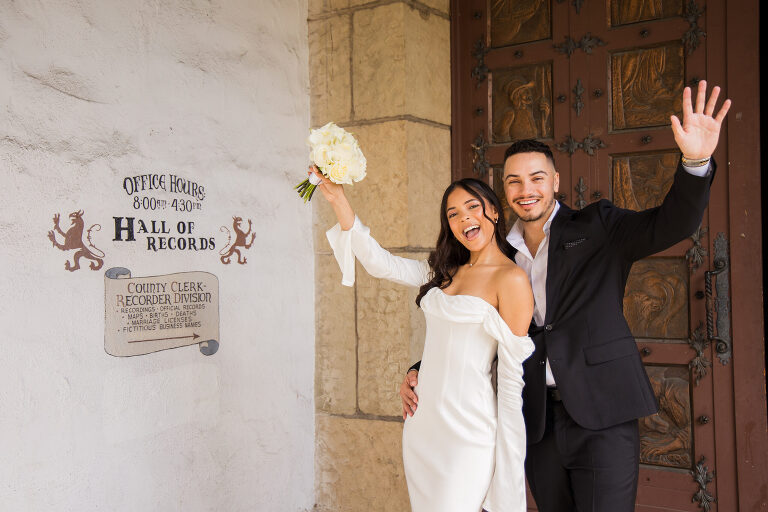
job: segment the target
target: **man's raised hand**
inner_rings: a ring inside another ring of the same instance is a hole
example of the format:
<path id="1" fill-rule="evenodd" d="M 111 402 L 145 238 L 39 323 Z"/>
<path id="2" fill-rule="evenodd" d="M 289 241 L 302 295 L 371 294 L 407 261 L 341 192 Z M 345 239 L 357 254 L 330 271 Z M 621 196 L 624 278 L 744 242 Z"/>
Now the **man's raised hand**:
<path id="1" fill-rule="evenodd" d="M 707 84 L 705 80 L 699 81 L 695 107 L 695 112 L 692 104 L 690 87 L 685 87 L 683 94 L 683 119 L 682 124 L 675 114 L 671 116 L 671 125 L 676 143 L 684 156 L 692 160 L 707 158 L 711 156 L 717 145 L 722 123 L 731 105 L 731 99 L 726 99 L 717 114 L 713 116 L 720 91 L 720 87 L 714 87 L 709 99 L 705 104 Z"/>

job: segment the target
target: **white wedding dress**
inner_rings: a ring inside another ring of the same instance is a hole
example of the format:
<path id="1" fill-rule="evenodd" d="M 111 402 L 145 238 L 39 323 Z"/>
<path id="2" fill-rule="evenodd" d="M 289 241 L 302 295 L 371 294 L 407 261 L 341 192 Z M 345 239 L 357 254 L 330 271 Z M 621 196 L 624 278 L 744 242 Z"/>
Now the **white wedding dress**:
<path id="1" fill-rule="evenodd" d="M 526 508 L 524 465 L 526 441 L 522 410 L 522 363 L 534 351 L 531 338 L 515 336 L 494 307 L 479 297 L 467 295 L 448 295 L 435 286 L 422 298 L 421 307 L 425 314 L 427 327 L 425 345 L 416 390 L 419 400 L 417 412 L 405 421 L 403 433 L 403 459 L 412 512 L 480 512 L 482 508 L 490 512 L 524 512 Z M 397 257 L 382 248 L 370 235 L 368 229 L 356 218 L 352 229 L 343 232 L 338 224 L 326 233 L 343 274 L 343 284 L 350 286 L 354 283 L 355 256 L 371 275 L 409 286 L 420 286 L 428 281 L 430 270 L 427 262 Z M 493 391 L 490 374 L 492 362 L 498 353 L 497 396 Z"/>

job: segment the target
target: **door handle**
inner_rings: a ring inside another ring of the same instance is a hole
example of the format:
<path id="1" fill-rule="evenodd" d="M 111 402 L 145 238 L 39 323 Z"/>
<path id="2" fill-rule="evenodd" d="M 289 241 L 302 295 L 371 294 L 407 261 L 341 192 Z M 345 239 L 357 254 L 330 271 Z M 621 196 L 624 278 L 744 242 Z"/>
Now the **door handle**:
<path id="1" fill-rule="evenodd" d="M 705 272 L 706 317 L 707 337 L 713 343 L 720 362 L 724 365 L 728 364 L 731 356 L 730 317 L 729 279 L 728 272 L 729 266 L 728 243 L 724 233 L 720 232 L 714 240 L 714 258 L 713 262 L 714 270 Z M 712 277 L 715 277 L 715 286 L 713 291 Z M 715 313 L 717 317 L 715 322 Z"/>

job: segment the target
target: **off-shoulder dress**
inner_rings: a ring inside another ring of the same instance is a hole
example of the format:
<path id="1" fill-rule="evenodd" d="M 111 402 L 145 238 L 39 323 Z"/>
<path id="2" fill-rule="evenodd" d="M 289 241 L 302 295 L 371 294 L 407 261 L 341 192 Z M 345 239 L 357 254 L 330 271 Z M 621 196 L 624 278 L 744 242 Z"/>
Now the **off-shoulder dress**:
<path id="1" fill-rule="evenodd" d="M 418 410 L 405 421 L 403 432 L 403 460 L 409 495 L 413 512 L 480 512 L 483 508 L 489 512 L 524 512 L 526 508 L 524 465 L 526 442 L 522 412 L 523 362 L 532 354 L 534 346 L 530 338 L 513 334 L 494 306 L 481 298 L 470 295 L 450 295 L 435 286 L 421 299 L 421 306 L 426 318 L 426 337 L 416 392 L 419 398 Z M 429 281 L 430 269 L 427 262 L 398 257 L 385 250 L 370 236 L 369 229 L 356 218 L 352 229 L 343 232 L 338 224 L 328 231 L 327 235 L 343 274 L 343 284 L 350 286 L 354 283 L 355 257 L 370 274 L 408 286 L 418 287 Z M 498 354 L 497 393 L 492 389 L 491 364 Z"/>

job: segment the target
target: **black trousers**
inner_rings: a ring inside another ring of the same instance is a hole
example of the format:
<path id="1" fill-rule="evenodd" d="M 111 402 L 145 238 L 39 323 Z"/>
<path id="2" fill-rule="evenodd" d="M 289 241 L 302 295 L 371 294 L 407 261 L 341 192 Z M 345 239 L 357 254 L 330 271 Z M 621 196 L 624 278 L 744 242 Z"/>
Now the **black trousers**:
<path id="1" fill-rule="evenodd" d="M 597 431 L 585 429 L 573 421 L 561 402 L 548 398 L 546 427 L 543 439 L 537 443 L 528 445 L 525 463 L 526 475 L 539 512 L 633 512 L 637 490 L 639 467 L 639 443 L 638 424 L 635 420 Z"/>

